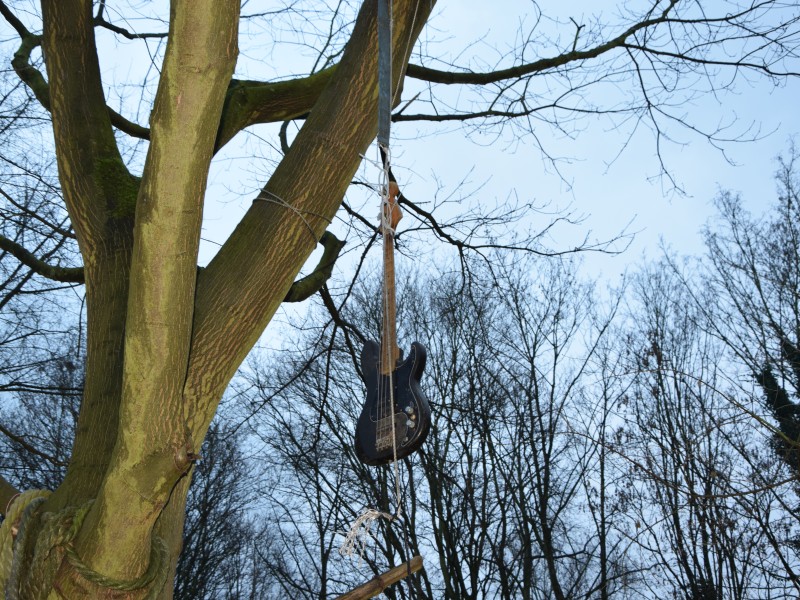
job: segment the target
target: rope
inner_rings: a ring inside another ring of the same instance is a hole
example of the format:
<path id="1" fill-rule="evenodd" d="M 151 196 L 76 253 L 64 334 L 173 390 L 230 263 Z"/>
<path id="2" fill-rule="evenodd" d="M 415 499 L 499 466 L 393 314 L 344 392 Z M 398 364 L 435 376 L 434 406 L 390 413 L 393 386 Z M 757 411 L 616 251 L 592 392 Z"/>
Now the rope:
<path id="1" fill-rule="evenodd" d="M 394 486 L 395 490 L 395 514 L 374 509 L 368 507 L 358 516 L 351 526 L 339 551 L 342 556 L 352 556 L 357 553 L 362 560 L 369 540 L 374 538 L 371 531 L 372 527 L 377 520 L 383 518 L 390 522 L 402 519 L 402 497 L 397 449 L 394 401 L 394 386 L 392 380 L 393 374 L 390 370 L 388 390 L 388 408 L 391 416 Z M 390 205 L 389 178 L 390 157 L 389 149 L 379 145 L 379 159 L 381 163 L 381 181 L 379 185 L 381 197 L 381 220 L 384 236 L 393 235 L 393 230 L 389 221 L 392 207 L 384 208 Z M 391 344 L 383 344 L 385 356 L 380 357 L 382 362 L 391 362 L 393 349 Z M 388 314 L 388 296 L 386 287 L 386 279 L 384 276 L 383 305 L 384 314 Z M 378 402 L 379 406 L 384 403 L 384 399 L 379 397 Z M 383 387 L 379 383 L 379 394 Z M 387 332 L 382 332 L 385 340 Z"/>
<path id="2" fill-rule="evenodd" d="M 40 496 L 32 500 L 25 508 L 19 522 L 17 535 L 14 541 L 14 551 L 11 564 L 11 568 L 6 586 L 6 600 L 18 600 L 20 597 L 20 585 L 22 574 L 24 559 L 24 552 L 27 545 L 30 533 L 34 528 L 33 520 L 40 505 L 45 502 L 46 498 Z"/>
<path id="3" fill-rule="evenodd" d="M 111 590 L 124 591 L 148 590 L 146 600 L 155 600 L 165 585 L 168 575 L 169 561 L 168 550 L 165 541 L 155 535 L 152 539 L 151 550 L 148 568 L 144 574 L 134 580 L 122 580 L 104 576 L 89 568 L 78 556 L 72 543 L 93 503 L 93 499 L 78 508 L 68 507 L 56 513 L 45 513 L 40 516 L 41 526 L 38 531 L 32 556 L 23 576 L 22 566 L 25 561 L 25 548 L 32 531 L 36 529 L 34 514 L 50 492 L 32 491 L 23 493 L 13 501 L 0 530 L 2 547 L 0 569 L 0 588 L 5 588 L 5 600 L 45 600 L 49 594 L 52 583 L 64 558 L 79 575 L 98 586 Z M 9 567 L 5 578 L 6 540 L 9 540 Z M 12 540 L 13 526 L 18 519 L 16 539 Z"/>
<path id="4" fill-rule="evenodd" d="M 153 600 L 158 597 L 166 582 L 169 563 L 168 551 L 165 541 L 156 535 L 152 537 L 151 550 L 148 568 L 141 576 L 133 580 L 121 580 L 104 576 L 94 571 L 82 562 L 71 545 L 66 547 L 66 557 L 73 569 L 86 579 L 101 587 L 119 591 L 134 591 L 149 588 L 146 600 Z"/>
<path id="5" fill-rule="evenodd" d="M 50 492 L 46 490 L 29 490 L 13 497 L 6 509 L 4 521 L 0 526 L 0 590 L 5 590 L 11 573 L 14 556 L 15 537 L 18 541 L 20 529 L 24 527 L 30 512 L 25 513 L 26 509 L 37 499 L 43 499 L 49 496 Z"/>
<path id="6" fill-rule="evenodd" d="M 351 556 L 358 554 L 362 560 L 370 539 L 374 539 L 371 530 L 373 524 L 380 518 L 384 518 L 391 522 L 395 518 L 393 515 L 373 509 L 367 508 L 362 513 L 354 522 L 350 530 L 347 534 L 344 542 L 340 548 L 339 553 L 344 556 Z"/>
<path id="7" fill-rule="evenodd" d="M 329 225 L 333 222 L 328 218 L 312 211 L 302 211 L 285 200 L 273 192 L 262 190 L 253 201 L 253 203 L 260 202 L 264 202 L 273 203 L 288 209 L 301 219 L 301 220 L 310 234 L 315 245 L 319 239 L 314 229 L 309 222 L 304 213 L 319 218 Z"/>

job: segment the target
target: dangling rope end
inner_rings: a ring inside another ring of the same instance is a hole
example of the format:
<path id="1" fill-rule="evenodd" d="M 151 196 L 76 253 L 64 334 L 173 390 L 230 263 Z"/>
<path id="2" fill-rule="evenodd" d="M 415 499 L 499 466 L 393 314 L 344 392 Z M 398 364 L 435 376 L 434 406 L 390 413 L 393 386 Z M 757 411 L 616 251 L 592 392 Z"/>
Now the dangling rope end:
<path id="1" fill-rule="evenodd" d="M 399 519 L 400 515 L 392 515 L 388 513 L 369 508 L 367 508 L 362 513 L 353 523 L 339 551 L 342 556 L 352 556 L 357 554 L 362 560 L 370 539 L 374 539 L 372 532 L 372 527 L 378 519 L 383 518 L 390 522 Z"/>

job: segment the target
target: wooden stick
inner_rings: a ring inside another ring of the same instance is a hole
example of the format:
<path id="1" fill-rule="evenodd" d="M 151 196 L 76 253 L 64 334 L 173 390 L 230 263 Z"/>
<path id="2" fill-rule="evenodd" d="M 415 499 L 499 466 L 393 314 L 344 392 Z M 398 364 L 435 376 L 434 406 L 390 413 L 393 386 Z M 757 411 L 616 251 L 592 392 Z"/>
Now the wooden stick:
<path id="1" fill-rule="evenodd" d="M 411 573 L 418 571 L 422 568 L 422 556 L 415 556 L 411 560 L 396 567 L 382 574 L 376 576 L 368 582 L 338 597 L 338 600 L 366 600 L 374 597 L 383 592 L 383 590 L 406 577 Z"/>

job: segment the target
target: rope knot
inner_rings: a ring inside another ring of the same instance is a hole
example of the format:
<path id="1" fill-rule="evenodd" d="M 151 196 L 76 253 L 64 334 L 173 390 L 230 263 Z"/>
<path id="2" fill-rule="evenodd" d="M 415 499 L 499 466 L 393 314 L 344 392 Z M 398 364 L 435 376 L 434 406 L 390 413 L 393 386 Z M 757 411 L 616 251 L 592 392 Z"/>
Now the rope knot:
<path id="1" fill-rule="evenodd" d="M 79 507 L 67 507 L 57 512 L 37 513 L 38 509 L 49 495 L 50 491 L 32 490 L 16 496 L 10 504 L 5 519 L 0 527 L 0 591 L 5 591 L 5 600 L 18 600 L 24 598 L 43 600 L 47 597 L 60 567 L 65 559 L 73 570 L 86 580 L 102 588 L 120 591 L 147 591 L 146 600 L 155 600 L 165 585 L 168 574 L 169 558 L 166 543 L 159 537 L 153 535 L 148 569 L 141 576 L 133 580 L 121 580 L 101 575 L 86 565 L 79 557 L 73 545 L 74 540 L 94 502 L 92 499 Z"/>

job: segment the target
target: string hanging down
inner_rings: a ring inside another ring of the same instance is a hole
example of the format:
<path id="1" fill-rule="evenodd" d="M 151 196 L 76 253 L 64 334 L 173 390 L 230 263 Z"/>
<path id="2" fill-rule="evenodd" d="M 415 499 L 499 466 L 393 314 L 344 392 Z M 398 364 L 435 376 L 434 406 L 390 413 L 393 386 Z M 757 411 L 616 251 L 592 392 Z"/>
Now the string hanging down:
<path id="1" fill-rule="evenodd" d="M 356 427 L 355 448 L 358 458 L 367 465 L 379 465 L 397 461 L 418 449 L 427 435 L 430 425 L 430 412 L 427 400 L 419 385 L 426 358 L 425 347 L 415 341 L 405 361 L 397 344 L 394 263 L 394 248 L 395 228 L 402 215 L 399 209 L 400 190 L 391 172 L 391 154 L 389 145 L 392 98 L 392 0 L 376 0 L 378 4 L 378 118 L 378 146 L 381 169 L 380 191 L 381 195 L 380 228 L 383 238 L 383 314 L 380 344 L 373 341 L 366 342 L 361 356 L 362 372 L 368 395 Z"/>

